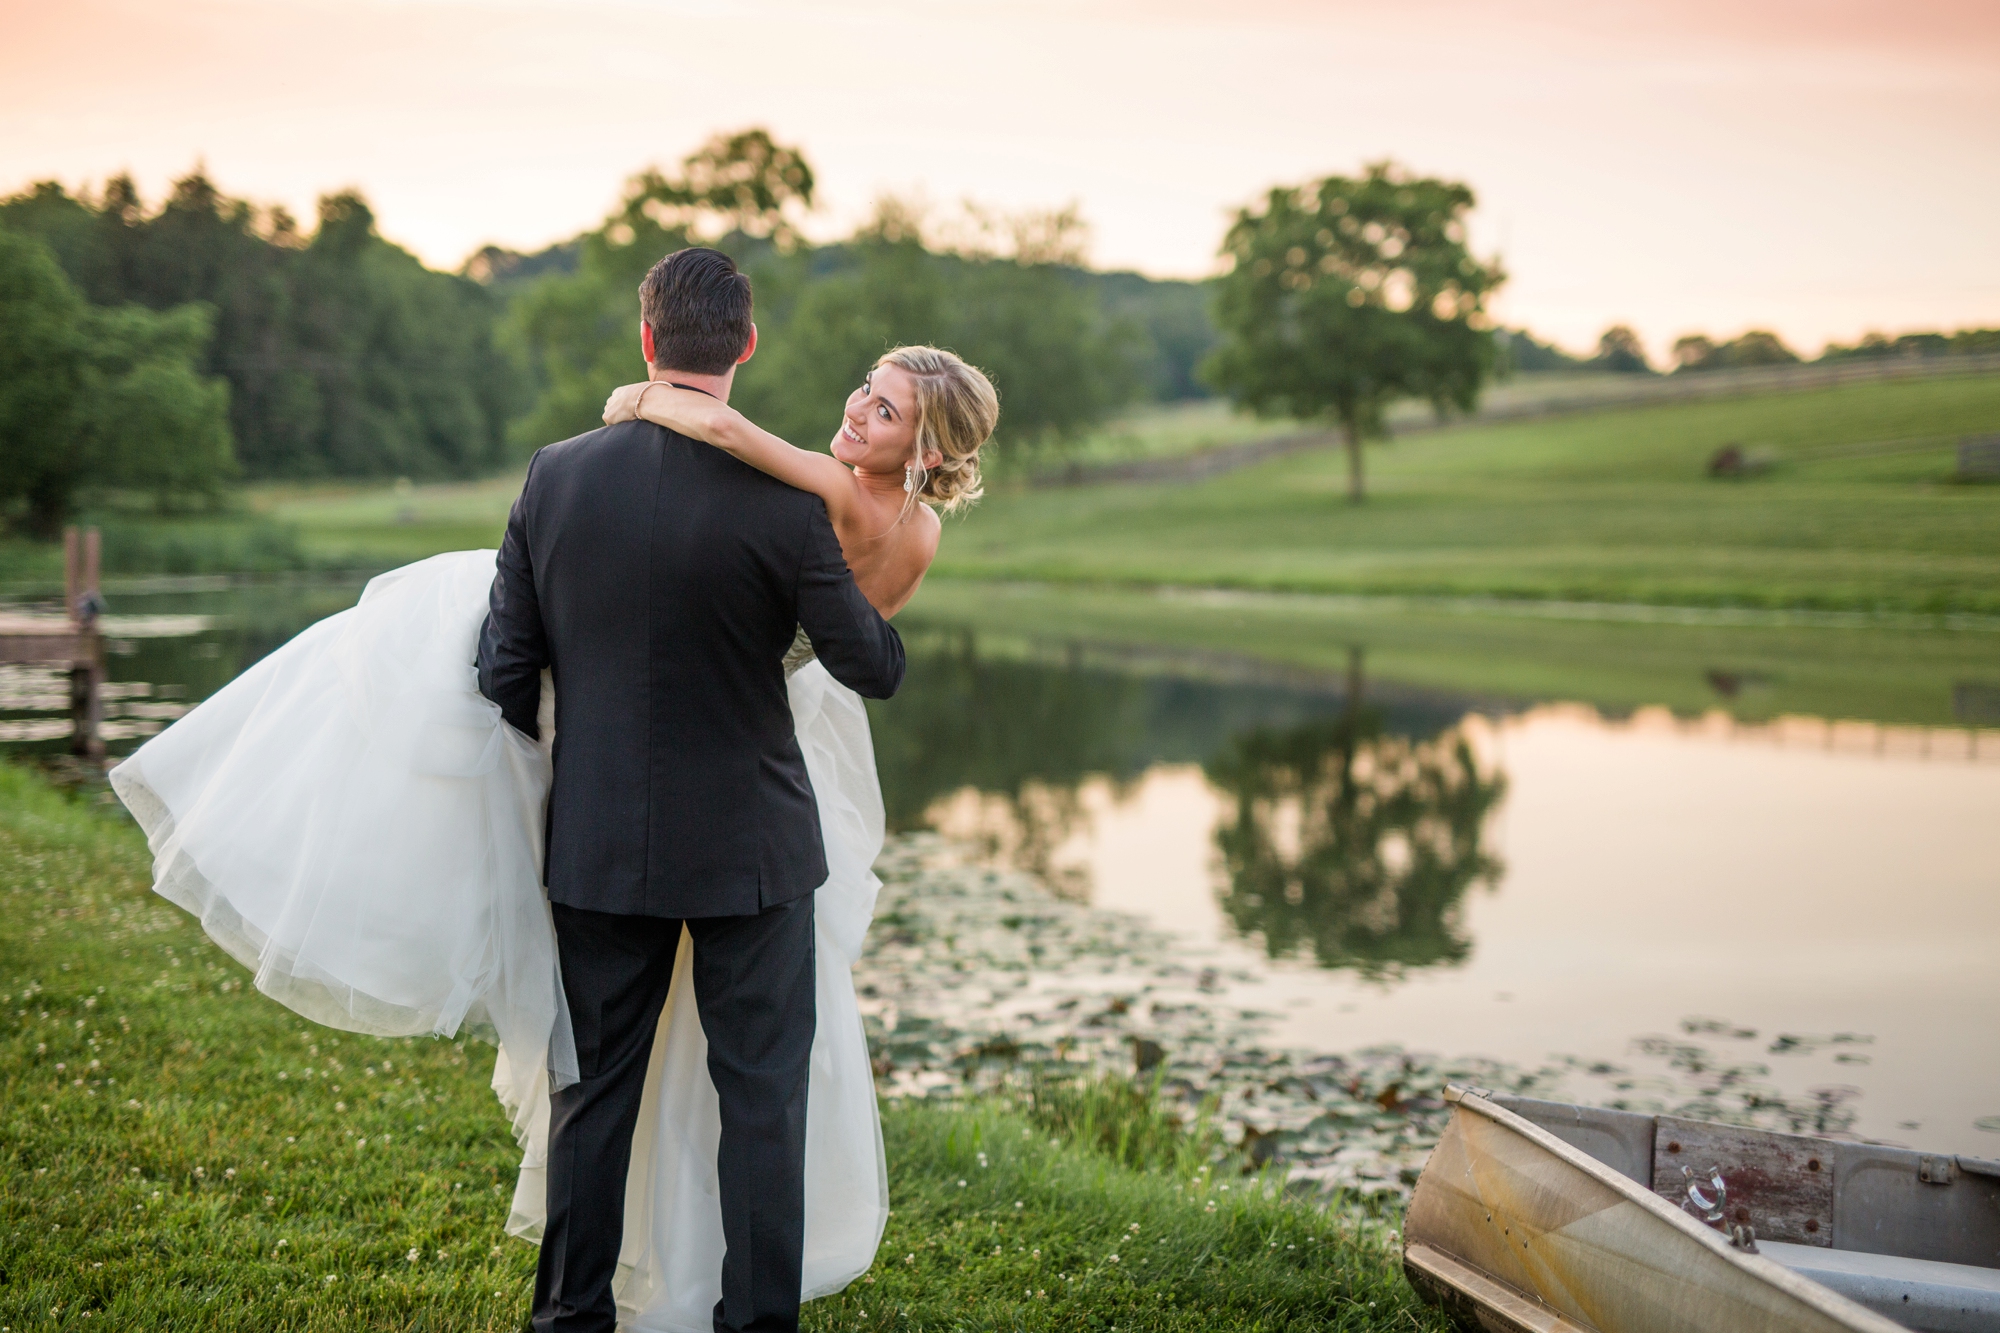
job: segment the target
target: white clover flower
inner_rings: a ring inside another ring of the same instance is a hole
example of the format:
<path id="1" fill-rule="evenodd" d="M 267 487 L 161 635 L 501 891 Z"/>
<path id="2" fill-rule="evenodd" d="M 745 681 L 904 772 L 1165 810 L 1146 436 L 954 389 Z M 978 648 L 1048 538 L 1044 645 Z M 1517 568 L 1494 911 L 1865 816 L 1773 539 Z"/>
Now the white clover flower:
<path id="1" fill-rule="evenodd" d="M 406 1253 L 406 1261 L 412 1264 L 418 1263 L 421 1257 L 420 1251 L 417 1248 L 413 1247 Z"/>

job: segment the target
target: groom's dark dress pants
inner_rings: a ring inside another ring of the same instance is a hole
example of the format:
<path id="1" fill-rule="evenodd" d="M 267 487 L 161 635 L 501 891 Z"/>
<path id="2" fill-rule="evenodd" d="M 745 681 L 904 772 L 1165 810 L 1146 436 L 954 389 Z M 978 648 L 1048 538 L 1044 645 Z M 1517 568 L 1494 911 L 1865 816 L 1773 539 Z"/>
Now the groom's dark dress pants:
<path id="1" fill-rule="evenodd" d="M 613 1333 L 616 1317 L 611 1287 L 620 1245 L 631 1143 L 658 1021 L 667 996 L 683 924 L 693 940 L 692 981 L 721 1112 L 718 1178 L 726 1250 L 713 1326 L 720 1333 L 792 1333 L 798 1327 L 804 1220 L 804 1166 L 808 1071 L 815 1026 L 812 894 L 746 916 L 675 919 L 605 913 L 552 904 L 562 977 L 576 1037 L 580 1082 L 553 1094 L 547 1181 L 547 1223 L 541 1250 L 532 1323 L 537 1333 Z"/>

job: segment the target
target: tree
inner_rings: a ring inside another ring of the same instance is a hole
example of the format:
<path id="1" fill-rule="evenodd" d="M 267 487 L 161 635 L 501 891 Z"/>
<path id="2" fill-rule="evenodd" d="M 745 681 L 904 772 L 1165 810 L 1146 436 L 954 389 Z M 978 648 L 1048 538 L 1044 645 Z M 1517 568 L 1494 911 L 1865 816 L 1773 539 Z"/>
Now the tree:
<path id="1" fill-rule="evenodd" d="M 516 407 L 516 379 L 494 348 L 498 297 L 468 278 L 433 272 L 379 236 L 365 201 L 349 190 L 322 199 L 319 229 L 308 237 L 286 211 L 228 198 L 199 169 L 179 181 L 159 211 L 149 214 L 129 178 L 114 177 L 95 200 L 48 181 L 0 204 L 0 221 L 47 244 L 84 299 L 102 308 L 135 304 L 161 313 L 193 302 L 208 306 L 211 332 L 197 358 L 201 371 L 227 380 L 232 431 L 248 470 L 259 475 L 369 474 L 468 475 L 504 462 L 504 421 Z"/>
<path id="2" fill-rule="evenodd" d="M 1588 363 L 1592 368 L 1621 373 L 1652 373 L 1643 344 L 1636 333 L 1626 325 L 1614 325 L 1601 335 L 1596 356 Z"/>
<path id="3" fill-rule="evenodd" d="M 1700 334 L 1683 336 L 1674 343 L 1673 355 L 1679 371 L 1700 371 L 1796 363 L 1801 359 L 1774 333 L 1762 330 L 1751 330 L 1733 340 L 1719 344 Z"/>
<path id="4" fill-rule="evenodd" d="M 1716 344 L 1705 335 L 1693 334 L 1679 337 L 1672 346 L 1672 355 L 1677 371 L 1693 371 L 1707 368 L 1716 350 Z"/>
<path id="5" fill-rule="evenodd" d="M 75 482 L 71 450 L 82 380 L 80 319 L 82 303 L 45 247 L 0 228 L 0 507 L 25 509 L 20 521 L 35 535 L 47 535 L 62 522 Z"/>
<path id="6" fill-rule="evenodd" d="M 554 272 L 532 283 L 513 300 L 501 336 L 509 349 L 526 367 L 536 391 L 535 406 L 509 430 L 517 447 L 528 448 L 594 428 L 609 389 L 644 375 L 638 349 L 636 288 L 648 270 L 665 254 L 691 244 L 711 242 L 731 251 L 740 263 L 768 252 L 780 258 L 797 246 L 795 217 L 813 204 L 814 176 L 801 151 L 774 143 L 767 131 L 756 129 L 715 137 L 684 159 L 677 178 L 651 167 L 630 179 L 622 204 L 599 229 L 582 237 L 574 272 Z M 779 280 L 761 270 L 754 277 L 760 326 Z"/>
<path id="7" fill-rule="evenodd" d="M 684 162 L 678 179 L 652 170 L 633 178 L 621 208 L 582 241 L 575 272 L 541 277 L 514 299 L 504 335 L 540 390 L 536 407 L 512 428 L 518 446 L 529 447 L 593 428 L 609 388 L 644 374 L 638 351 L 636 287 L 654 261 L 683 244 L 710 243 L 730 253 L 752 278 L 760 336 L 758 353 L 738 374 L 733 402 L 761 425 L 805 448 L 828 443 L 846 397 L 881 353 L 900 343 L 930 343 L 951 348 L 990 374 L 1001 393 L 1006 447 L 1034 449 L 1066 441 L 1130 398 L 1140 381 L 1143 335 L 1132 321 L 1108 317 L 1090 289 L 1075 279 L 1080 223 L 1073 210 L 1010 217 L 968 210 L 972 222 L 941 246 L 920 206 L 887 198 L 849 242 L 813 249 L 804 245 L 785 217 L 810 202 L 812 176 L 801 155 L 752 131 L 718 138 Z M 484 256 L 489 272 L 505 257 Z"/>
<path id="8" fill-rule="evenodd" d="M 1503 378 L 1515 373 L 1567 372 L 1585 369 L 1589 364 L 1588 359 L 1573 356 L 1552 343 L 1545 343 L 1537 339 L 1527 329 L 1515 330 L 1497 329 L 1494 336 L 1498 349 L 1496 377 Z"/>
<path id="9" fill-rule="evenodd" d="M 1383 434 L 1383 409 L 1398 397 L 1426 398 L 1439 410 L 1470 410 L 1495 361 L 1495 345 L 1483 303 L 1505 278 L 1497 261 L 1480 262 L 1467 248 L 1464 218 L 1474 205 L 1473 191 L 1461 184 L 1413 175 L 1384 161 L 1357 178 L 1340 176 L 1269 191 L 1262 210 L 1242 209 L 1226 236 L 1222 252 L 1233 265 L 1219 283 L 1216 311 L 1224 342 L 1206 365 L 1211 382 L 1259 414 L 1333 418 L 1342 428 L 1348 451 L 1351 501 L 1363 500 L 1362 447 L 1363 437 Z"/>
<path id="10" fill-rule="evenodd" d="M 157 313 L 135 304 L 107 310 L 85 304 L 45 246 L 0 227 L 0 511 L 35 537 L 52 537 L 69 514 L 79 489 L 93 485 L 144 490 L 163 507 L 188 499 L 212 500 L 235 471 L 226 383 L 200 376 L 197 367 L 212 334 L 212 310 L 192 304 Z"/>

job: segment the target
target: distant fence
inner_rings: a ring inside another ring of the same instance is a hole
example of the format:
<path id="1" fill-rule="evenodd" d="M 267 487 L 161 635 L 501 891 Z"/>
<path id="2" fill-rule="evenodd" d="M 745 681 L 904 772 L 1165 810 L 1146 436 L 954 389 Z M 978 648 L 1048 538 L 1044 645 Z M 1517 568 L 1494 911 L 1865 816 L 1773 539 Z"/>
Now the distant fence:
<path id="1" fill-rule="evenodd" d="M 1562 390 L 1546 395 L 1534 393 L 1532 383 L 1517 379 L 1497 386 L 1474 415 L 1439 419 L 1421 403 L 1402 403 L 1390 413 L 1390 432 L 1397 437 L 1442 429 L 1570 415 L 1627 406 L 1698 401 L 1822 388 L 1854 383 L 2000 375 L 2000 354 L 1966 354 L 1928 357 L 1893 357 L 1642 376 L 1606 372 L 1588 379 L 1565 379 Z M 1219 446 L 1184 455 L 1050 469 L 1031 476 L 1028 485 L 1039 488 L 1115 482 L 1196 481 L 1294 453 L 1336 446 L 1340 435 L 1320 429 Z M 1961 448 L 1960 474 L 1983 477 L 1989 467 L 2000 475 L 2000 445 L 1989 444 L 2000 436 L 1967 442 L 1985 449 L 1969 465 Z"/>

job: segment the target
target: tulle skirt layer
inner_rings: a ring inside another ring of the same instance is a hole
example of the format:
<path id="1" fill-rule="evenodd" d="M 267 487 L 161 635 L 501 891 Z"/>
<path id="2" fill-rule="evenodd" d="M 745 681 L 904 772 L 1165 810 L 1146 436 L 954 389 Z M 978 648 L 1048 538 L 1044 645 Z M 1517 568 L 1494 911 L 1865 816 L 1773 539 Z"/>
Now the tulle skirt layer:
<path id="1" fill-rule="evenodd" d="M 541 1226 L 550 1087 L 575 1081 L 576 1061 L 540 872 L 543 814 L 551 774 L 545 750 L 506 724 L 477 690 L 473 659 L 495 565 L 492 551 L 444 554 L 373 579 L 354 608 L 313 625 L 145 745 L 111 773 L 112 785 L 149 835 L 157 891 L 198 917 L 211 938 L 254 973 L 257 988 L 311 1020 L 344 1030 L 386 1036 L 473 1032 L 499 1045 L 493 1084 L 526 1151 L 509 1230 L 534 1239 Z M 871 1073 L 850 975 L 872 912 L 883 819 L 866 716 L 859 699 L 810 662 L 790 679 L 797 730 L 820 805 L 831 878 L 817 893 L 818 1013 L 809 1091 L 805 1295 L 838 1290 L 870 1265 L 887 1216 L 886 1177 Z M 625 1327 L 707 1333 L 719 1287 L 722 1240 L 714 1158 L 721 1125 L 690 982 L 691 946 L 685 936 L 635 1135 L 618 1293 Z"/>

